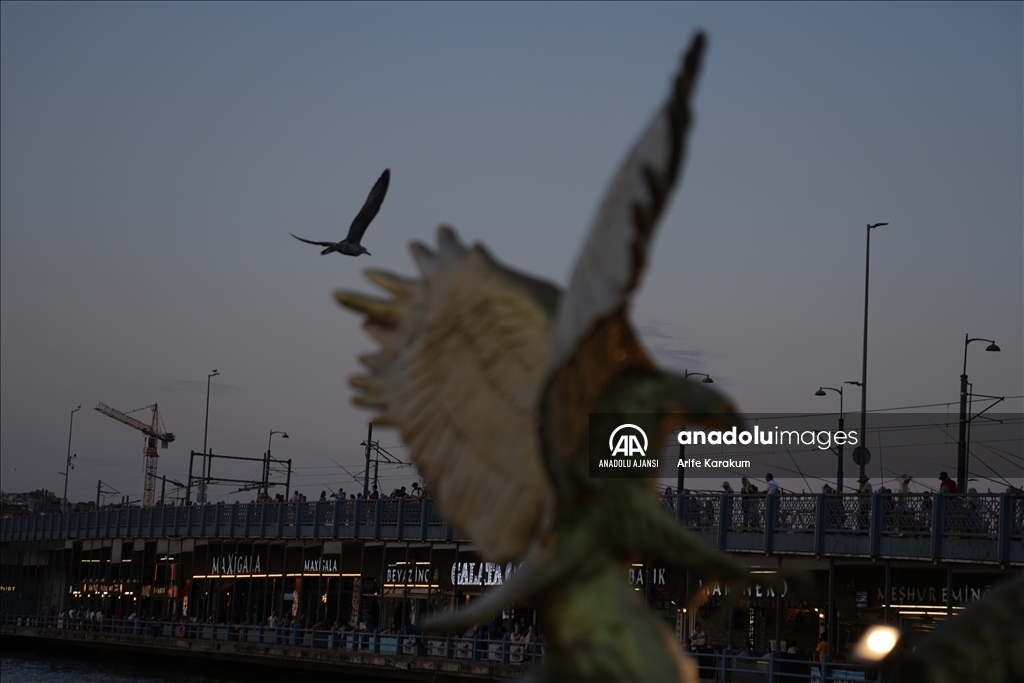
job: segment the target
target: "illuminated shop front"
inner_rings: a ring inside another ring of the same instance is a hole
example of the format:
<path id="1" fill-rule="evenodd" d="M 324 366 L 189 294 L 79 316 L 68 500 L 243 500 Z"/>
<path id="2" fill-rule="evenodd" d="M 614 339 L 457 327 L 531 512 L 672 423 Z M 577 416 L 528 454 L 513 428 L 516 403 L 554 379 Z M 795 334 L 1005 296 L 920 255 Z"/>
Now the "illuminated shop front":
<path id="1" fill-rule="evenodd" d="M 194 622 L 266 624 L 272 613 L 280 623 L 414 632 L 428 613 L 465 605 L 506 584 L 520 568 L 514 563 L 497 564 L 483 561 L 469 545 L 451 542 L 298 539 L 164 538 L 5 543 L 0 579 L 0 610 L 25 614 L 67 609 L 100 610 L 105 616 Z M 755 651 L 769 651 L 776 638 L 800 650 L 811 650 L 821 634 L 829 634 L 834 655 L 841 657 L 867 627 L 888 619 L 913 634 L 909 642 L 988 593 L 992 586 L 1018 573 L 1020 568 L 911 561 L 748 556 L 733 555 L 763 577 L 732 600 L 726 587 L 682 569 L 651 563 L 636 563 L 624 568 L 625 577 L 643 600 L 684 643 L 698 620 L 712 647 L 741 649 L 751 642 Z M 536 625 L 535 605 L 518 603 L 493 617 L 510 630 L 512 622 Z M 811 577 L 806 583 L 776 582 L 770 575 L 780 570 L 801 570 Z M 707 593 L 703 602 L 693 600 L 703 589 Z"/>

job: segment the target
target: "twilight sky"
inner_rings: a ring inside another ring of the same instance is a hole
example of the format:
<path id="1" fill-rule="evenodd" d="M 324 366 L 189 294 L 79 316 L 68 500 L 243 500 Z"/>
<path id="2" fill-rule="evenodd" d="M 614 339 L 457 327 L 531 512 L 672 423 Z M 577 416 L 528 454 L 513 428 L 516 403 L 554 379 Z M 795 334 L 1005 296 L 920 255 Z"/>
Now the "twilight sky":
<path id="1" fill-rule="evenodd" d="M 664 96 L 693 30 L 707 29 L 711 44 L 695 101 L 697 121 L 682 183 L 659 234 L 634 317 L 651 351 L 667 368 L 705 372 L 746 411 L 837 411 L 837 397 L 815 398 L 817 387 L 860 378 L 866 223 L 890 222 L 872 233 L 868 408 L 957 402 L 965 334 L 996 339 L 1002 354 L 971 344 L 967 369 L 977 393 L 1014 397 L 999 408 L 1021 412 L 1024 376 L 1024 16 L 1021 3 L 809 4 L 23 4 L 0 5 L 0 477 L 5 491 L 62 490 L 70 411 L 76 406 L 69 499 L 93 500 L 99 479 L 137 500 L 143 488 L 143 436 L 92 410 L 100 400 L 126 412 L 155 402 L 178 441 L 160 452 L 160 473 L 184 479 L 190 450 L 202 449 L 207 372 L 218 368 L 210 399 L 209 444 L 219 454 L 259 457 L 275 429 L 274 455 L 295 461 L 295 487 L 314 499 L 321 489 L 356 486 L 331 458 L 358 472 L 368 415 L 352 407 L 346 378 L 357 371 L 356 356 L 372 348 L 357 319 L 332 302 L 335 288 L 370 290 L 360 274 L 369 266 L 412 274 L 408 241 L 430 241 L 442 221 L 516 268 L 565 284 L 602 192 L 623 155 Z M 339 240 L 383 168 L 393 170 L 389 195 L 364 241 L 373 257 L 324 256 L 287 235 Z M 384 489 L 413 483 L 413 470 L 385 470 Z M 395 432 L 380 431 L 381 444 L 405 457 Z M 857 410 L 860 392 L 851 386 L 844 407 Z M 955 444 L 939 455 L 955 471 Z M 250 499 L 225 488 L 213 500 Z"/>

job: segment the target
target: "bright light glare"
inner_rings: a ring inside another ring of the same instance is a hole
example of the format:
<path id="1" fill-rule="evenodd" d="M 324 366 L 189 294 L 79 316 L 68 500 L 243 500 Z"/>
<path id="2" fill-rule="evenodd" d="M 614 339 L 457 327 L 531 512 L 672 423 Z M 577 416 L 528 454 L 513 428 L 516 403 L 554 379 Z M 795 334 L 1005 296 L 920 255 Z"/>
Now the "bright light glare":
<path id="1" fill-rule="evenodd" d="M 868 647 L 873 651 L 882 654 L 887 654 L 895 646 L 896 638 L 893 633 L 880 631 L 876 631 L 869 636 L 867 642 Z"/>
<path id="2" fill-rule="evenodd" d="M 869 629 L 864 635 L 856 647 L 856 656 L 862 660 L 879 661 L 885 658 L 895 646 L 900 636 L 898 629 L 888 626 L 876 626 Z"/>

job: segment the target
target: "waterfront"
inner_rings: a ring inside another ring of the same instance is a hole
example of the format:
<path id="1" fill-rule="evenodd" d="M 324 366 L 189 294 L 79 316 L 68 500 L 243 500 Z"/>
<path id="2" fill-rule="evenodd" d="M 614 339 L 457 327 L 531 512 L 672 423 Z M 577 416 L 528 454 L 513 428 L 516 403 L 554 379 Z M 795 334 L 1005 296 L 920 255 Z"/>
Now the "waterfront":
<path id="1" fill-rule="evenodd" d="M 0 680 L 11 683 L 62 683 L 73 681 L 80 683 L 232 683 L 244 679 L 237 677 L 229 677 L 227 673 L 216 676 L 198 673 L 194 668 L 171 669 L 164 665 L 156 666 L 135 661 L 125 661 L 113 660 L 109 657 L 92 657 L 59 653 L 22 650 L 11 650 L 5 643 L 0 660 Z M 246 678 L 249 682 L 255 679 Z"/>
<path id="2" fill-rule="evenodd" d="M 6 638 L 0 658 L 0 679 L 7 683 L 164 683 L 258 683 L 281 680 L 286 674 L 280 669 L 254 666 L 222 665 L 191 661 L 184 658 L 162 658 L 155 660 L 150 656 L 135 657 L 111 656 L 109 652 L 97 653 L 88 649 L 56 652 L 51 648 L 41 649 L 30 644 L 19 643 L 19 647 L 13 649 Z M 346 681 L 359 682 L 389 683 L 393 679 L 360 677 L 346 674 Z"/>

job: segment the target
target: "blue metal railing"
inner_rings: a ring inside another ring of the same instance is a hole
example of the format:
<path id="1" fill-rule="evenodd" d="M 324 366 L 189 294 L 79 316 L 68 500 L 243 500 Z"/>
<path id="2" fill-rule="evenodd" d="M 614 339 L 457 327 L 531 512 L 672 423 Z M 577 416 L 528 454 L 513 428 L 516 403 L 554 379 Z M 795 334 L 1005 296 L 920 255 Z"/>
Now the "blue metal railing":
<path id="1" fill-rule="evenodd" d="M 773 496 L 750 494 L 685 493 L 663 500 L 663 505 L 681 524 L 714 547 L 728 551 L 834 556 L 926 559 L 1024 565 L 1024 496 L 1013 494 L 782 494 Z M 118 538 L 344 539 L 470 542 L 441 517 L 434 501 L 407 498 L 305 503 L 273 503 L 141 508 L 110 508 L 64 514 L 2 518 L 2 542 Z"/>
<path id="2" fill-rule="evenodd" d="M 117 619 L 101 615 L 97 618 L 80 611 L 71 617 L 66 613 L 55 615 L 0 614 L 0 625 L 31 628 L 55 634 L 70 631 L 83 631 L 121 636 L 143 636 L 149 639 L 216 641 L 252 643 L 293 647 L 371 652 L 376 654 L 468 660 L 530 667 L 543 661 L 544 647 L 542 643 L 515 641 L 507 634 L 500 640 L 415 634 L 399 634 L 332 627 L 306 627 L 288 624 L 281 625 L 207 623 L 182 619 L 171 621 L 148 619 Z"/>

